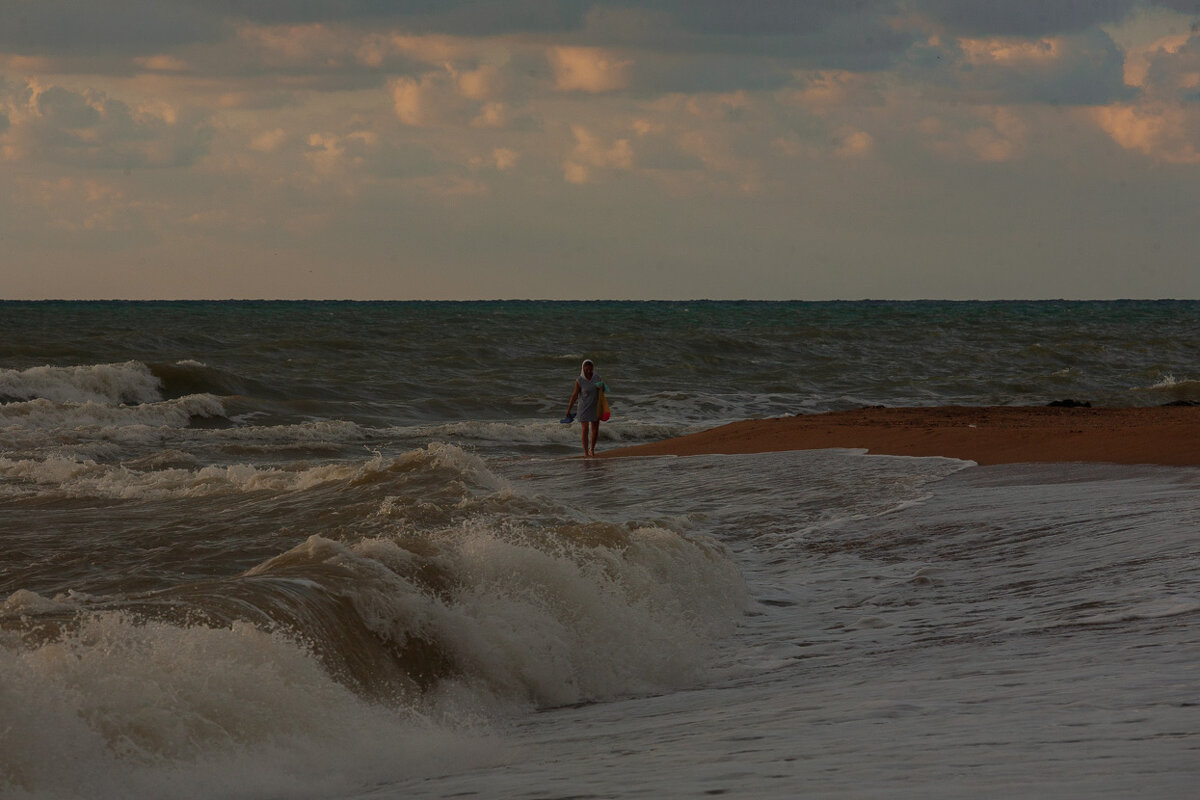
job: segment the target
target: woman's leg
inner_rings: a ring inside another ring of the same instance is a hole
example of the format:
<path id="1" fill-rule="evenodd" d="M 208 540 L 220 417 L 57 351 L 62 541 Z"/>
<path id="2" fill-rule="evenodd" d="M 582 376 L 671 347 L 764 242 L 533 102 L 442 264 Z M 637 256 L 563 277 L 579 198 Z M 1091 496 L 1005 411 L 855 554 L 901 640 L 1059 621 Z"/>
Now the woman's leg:
<path id="1" fill-rule="evenodd" d="M 581 422 L 581 434 L 583 451 L 585 456 L 590 455 L 589 448 L 589 425 L 592 423 L 586 422 Z"/>
<path id="2" fill-rule="evenodd" d="M 591 427 L 591 444 L 590 455 L 595 455 L 595 447 L 598 440 L 599 421 L 594 421 L 590 423 Z"/>

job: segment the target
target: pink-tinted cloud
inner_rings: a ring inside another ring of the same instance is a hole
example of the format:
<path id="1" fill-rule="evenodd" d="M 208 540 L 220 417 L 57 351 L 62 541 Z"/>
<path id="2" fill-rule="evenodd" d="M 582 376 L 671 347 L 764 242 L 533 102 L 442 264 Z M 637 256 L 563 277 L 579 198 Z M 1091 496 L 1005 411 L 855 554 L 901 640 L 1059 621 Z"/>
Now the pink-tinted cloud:
<path id="1" fill-rule="evenodd" d="M 569 183 L 582 184 L 592 181 L 598 170 L 630 170 L 633 166 L 633 150 L 629 138 L 620 138 L 610 141 L 605 141 L 581 125 L 575 125 L 571 128 L 575 144 L 563 166 L 564 179 Z"/>
<path id="2" fill-rule="evenodd" d="M 590 93 L 600 93 L 616 91 L 627 88 L 630 84 L 633 61 L 616 55 L 603 49 L 587 47 L 555 47 L 549 51 L 548 56 L 554 75 L 554 86 L 560 91 L 576 91 Z"/>
<path id="3" fill-rule="evenodd" d="M 1134 50 L 1128 56 L 1125 73 L 1128 82 L 1139 87 L 1141 93 L 1135 102 L 1116 103 L 1094 110 L 1091 116 L 1094 122 L 1122 148 L 1144 155 L 1156 161 L 1174 164 L 1200 164 L 1200 81 L 1200 34 L 1193 31 L 1186 34 L 1168 35 Z"/>
<path id="4" fill-rule="evenodd" d="M 1200 164 L 1200 110 L 1157 105 L 1134 106 L 1130 105 L 1116 105 L 1092 110 L 1092 115 L 1097 125 L 1124 149 L 1141 153 L 1156 160 L 1177 164 Z"/>

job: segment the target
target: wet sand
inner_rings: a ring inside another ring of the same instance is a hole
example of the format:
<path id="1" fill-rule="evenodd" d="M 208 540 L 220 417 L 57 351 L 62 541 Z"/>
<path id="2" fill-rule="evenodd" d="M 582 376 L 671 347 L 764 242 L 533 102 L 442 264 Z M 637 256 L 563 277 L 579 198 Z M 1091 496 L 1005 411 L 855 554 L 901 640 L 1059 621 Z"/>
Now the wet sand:
<path id="1" fill-rule="evenodd" d="M 981 465 L 1036 462 L 1097 462 L 1185 466 L 1200 465 L 1200 407 L 1174 406 L 1126 408 L 1001 407 L 952 407 L 898 408 L 873 407 L 837 412 L 737 422 L 686 436 L 598 453 L 602 457 L 669 455 L 734 454 L 806 449 L 839 448 L 866 449 L 869 453 L 912 456 L 943 456 L 973 461 Z"/>

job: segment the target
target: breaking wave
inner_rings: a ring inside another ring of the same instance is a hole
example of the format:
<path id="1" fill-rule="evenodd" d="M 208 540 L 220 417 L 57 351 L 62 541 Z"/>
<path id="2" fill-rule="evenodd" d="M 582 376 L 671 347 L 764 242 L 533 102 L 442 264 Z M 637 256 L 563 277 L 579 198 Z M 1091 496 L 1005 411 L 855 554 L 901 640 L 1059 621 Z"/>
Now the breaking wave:
<path id="1" fill-rule="evenodd" d="M 657 522 L 612 522 L 518 491 L 475 456 L 444 444 L 398 456 L 294 470 L 159 470 L 140 477 L 95 464 L 57 479 L 64 485 L 115 495 L 263 489 L 270 498 L 289 492 L 310 497 L 314 527 L 336 500 L 339 523 L 312 530 L 301 542 L 239 574 L 126 594 L 65 593 L 50 597 L 19 589 L 0 605 L 0 747 L 7 755 L 0 786 L 17 796 L 116 797 L 133 786 L 155 796 L 185 775 L 191 794 L 312 796 L 332 779 L 314 767 L 335 753 L 362 776 L 412 777 L 441 763 L 494 757 L 493 746 L 474 731 L 474 721 L 529 707 L 550 707 L 665 691 L 699 681 L 714 641 L 730 633 L 747 604 L 743 579 L 722 544 Z M 248 789 L 222 775 L 254 774 L 257 785 Z M 84 766 L 64 772 L 56 767 L 69 754 Z"/>
<path id="2" fill-rule="evenodd" d="M 1193 402 L 1200 401 L 1200 380 L 1186 379 L 1178 379 L 1174 374 L 1166 373 L 1161 375 L 1158 381 L 1147 387 L 1143 387 L 1135 390 L 1144 393 L 1148 393 L 1160 396 L 1167 402 L 1189 401 Z"/>
<path id="3" fill-rule="evenodd" d="M 162 400 L 161 383 L 144 364 L 135 360 L 118 364 L 100 364 L 62 367 L 42 366 L 22 370 L 0 369 L 0 401 L 22 401 L 43 399 L 58 403 L 94 403 L 110 405 L 125 403 L 151 403 Z"/>

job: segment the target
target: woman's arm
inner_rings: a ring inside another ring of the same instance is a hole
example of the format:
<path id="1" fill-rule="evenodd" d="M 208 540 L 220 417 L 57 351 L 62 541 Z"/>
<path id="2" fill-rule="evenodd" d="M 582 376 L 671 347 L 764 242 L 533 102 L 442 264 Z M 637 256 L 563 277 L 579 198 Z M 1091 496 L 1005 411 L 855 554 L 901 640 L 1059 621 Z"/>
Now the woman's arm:
<path id="1" fill-rule="evenodd" d="M 574 382 L 574 388 L 568 404 L 567 413 L 569 415 L 580 393 L 580 389 L 578 379 Z"/>

